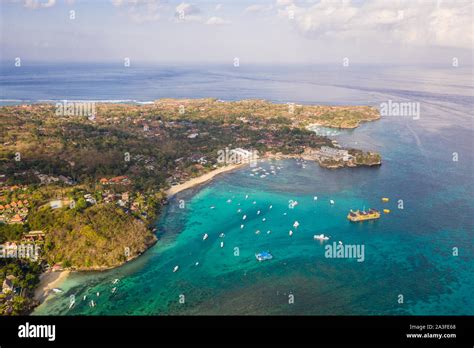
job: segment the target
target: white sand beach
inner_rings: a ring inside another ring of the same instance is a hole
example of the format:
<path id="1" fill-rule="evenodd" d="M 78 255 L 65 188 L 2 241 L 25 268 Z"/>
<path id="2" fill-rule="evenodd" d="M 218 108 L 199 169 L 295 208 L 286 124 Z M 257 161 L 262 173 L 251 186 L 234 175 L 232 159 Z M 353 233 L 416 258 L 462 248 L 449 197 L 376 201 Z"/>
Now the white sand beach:
<path id="1" fill-rule="evenodd" d="M 70 272 L 68 269 L 64 271 L 60 271 L 56 272 L 49 271 L 44 273 L 40 275 L 40 281 L 35 291 L 34 299 L 40 301 L 40 303 L 44 302 L 49 295 L 52 291 L 52 289 L 59 287 L 62 282 L 66 279 Z"/>
<path id="2" fill-rule="evenodd" d="M 215 177 L 217 175 L 234 170 L 240 168 L 244 166 L 249 163 L 243 163 L 239 164 L 234 164 L 221 167 L 195 178 L 193 178 L 181 184 L 175 185 L 166 191 L 167 196 L 170 198 L 177 193 L 208 181 Z"/>

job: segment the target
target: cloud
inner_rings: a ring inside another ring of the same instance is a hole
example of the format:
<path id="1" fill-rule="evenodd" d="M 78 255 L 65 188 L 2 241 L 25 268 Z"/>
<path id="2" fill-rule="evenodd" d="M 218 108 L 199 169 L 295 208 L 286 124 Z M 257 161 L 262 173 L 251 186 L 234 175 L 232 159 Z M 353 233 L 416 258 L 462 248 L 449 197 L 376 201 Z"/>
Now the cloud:
<path id="1" fill-rule="evenodd" d="M 155 21 L 159 20 L 161 17 L 161 12 L 165 7 L 160 0 L 111 0 L 112 4 L 116 7 L 121 7 L 126 8 L 130 17 L 134 22 L 141 23 Z"/>
<path id="2" fill-rule="evenodd" d="M 24 3 L 24 7 L 31 9 L 44 8 L 48 8 L 53 6 L 56 4 L 56 0 L 25 0 Z"/>
<path id="3" fill-rule="evenodd" d="M 290 20 L 299 32 L 309 39 L 342 39 L 347 40 L 356 39 L 378 42 L 436 46 L 465 48 L 472 49 L 473 36 L 472 27 L 472 15 L 474 8 L 474 3 L 469 0 L 461 0 L 450 2 L 444 6 L 442 2 L 432 2 L 420 0 L 401 0 L 397 2 L 379 1 L 368 1 L 358 5 L 354 4 L 349 0 L 336 1 L 332 0 L 325 0 L 307 7 L 296 5 L 290 1 L 278 0 L 280 4 L 288 4 L 278 10 L 279 17 L 288 19 L 290 11 L 292 15 Z"/>
<path id="4" fill-rule="evenodd" d="M 244 12 L 247 13 L 253 13 L 264 12 L 272 9 L 273 7 L 272 5 L 268 5 L 254 4 L 255 5 L 251 5 L 246 8 L 245 8 Z"/>
<path id="5" fill-rule="evenodd" d="M 231 22 L 219 17 L 213 16 L 208 19 L 205 24 L 210 25 L 221 25 L 228 24 Z"/>
<path id="6" fill-rule="evenodd" d="M 175 18 L 176 18 L 178 22 L 203 22 L 203 18 L 200 15 L 201 11 L 198 7 L 192 4 L 186 3 L 182 3 L 175 7 Z"/>

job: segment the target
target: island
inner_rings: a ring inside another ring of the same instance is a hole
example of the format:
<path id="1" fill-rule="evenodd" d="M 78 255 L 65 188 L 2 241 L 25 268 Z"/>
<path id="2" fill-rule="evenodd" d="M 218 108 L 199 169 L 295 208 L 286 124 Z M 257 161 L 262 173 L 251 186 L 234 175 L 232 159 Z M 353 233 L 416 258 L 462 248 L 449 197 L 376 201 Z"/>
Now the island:
<path id="1" fill-rule="evenodd" d="M 154 224 L 169 197 L 180 191 L 212 179 L 216 175 L 266 158 L 302 158 L 315 161 L 324 168 L 333 169 L 345 167 L 378 166 L 382 160 L 379 153 L 341 147 L 337 142 L 307 129 L 314 124 L 335 128 L 355 128 L 362 122 L 375 121 L 381 117 L 375 108 L 364 106 L 326 106 L 289 103 L 277 104 L 262 100 L 223 101 L 210 99 L 162 99 L 146 104 L 94 104 L 91 112 L 84 113 L 84 105 L 33 104 L 0 107 L 0 144 L 0 254 L 0 279 L 2 286 L 0 297 L 0 313 L 4 315 L 28 314 L 47 294 L 38 293 L 38 289 L 51 290 L 51 272 L 102 270 L 118 266 L 139 256 L 158 240 Z"/>

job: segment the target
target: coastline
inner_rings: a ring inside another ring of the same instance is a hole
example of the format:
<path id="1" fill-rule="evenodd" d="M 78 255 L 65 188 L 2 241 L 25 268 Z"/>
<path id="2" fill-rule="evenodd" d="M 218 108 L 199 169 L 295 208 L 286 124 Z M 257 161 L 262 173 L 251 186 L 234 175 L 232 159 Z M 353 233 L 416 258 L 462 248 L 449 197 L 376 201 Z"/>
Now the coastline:
<path id="1" fill-rule="evenodd" d="M 52 289 L 59 287 L 68 276 L 69 276 L 70 272 L 69 270 L 65 270 L 56 272 L 50 271 L 40 274 L 40 281 L 35 291 L 34 296 L 34 300 L 38 301 L 41 305 L 49 296 L 52 292 Z"/>
<path id="2" fill-rule="evenodd" d="M 192 188 L 196 186 L 207 182 L 211 180 L 216 176 L 220 174 L 235 170 L 244 167 L 247 163 L 238 163 L 240 164 L 235 164 L 223 166 L 197 177 L 188 180 L 181 184 L 175 185 L 168 189 L 166 192 L 167 197 L 170 198 L 182 191 Z"/>

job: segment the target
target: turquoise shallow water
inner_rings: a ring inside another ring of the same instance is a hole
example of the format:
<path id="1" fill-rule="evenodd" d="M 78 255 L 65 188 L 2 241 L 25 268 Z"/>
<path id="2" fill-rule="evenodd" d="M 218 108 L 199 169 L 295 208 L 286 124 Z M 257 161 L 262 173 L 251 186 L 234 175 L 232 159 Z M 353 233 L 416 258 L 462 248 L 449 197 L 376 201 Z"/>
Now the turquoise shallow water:
<path id="1" fill-rule="evenodd" d="M 33 314 L 93 315 L 242 314 L 360 314 L 364 315 L 459 314 L 474 314 L 474 251 L 473 196 L 472 87 L 462 86 L 460 74 L 450 82 L 443 74 L 428 73 L 423 77 L 406 74 L 406 80 L 424 81 L 423 88 L 413 88 L 399 76 L 389 89 L 381 89 L 366 82 L 367 87 L 350 90 L 360 99 L 370 97 L 374 102 L 397 98 L 420 101 L 422 113 L 420 120 L 405 118 L 386 118 L 334 136 L 340 143 L 381 152 L 385 163 L 379 168 L 360 168 L 331 171 L 310 163 L 289 160 L 258 163 L 268 171 L 275 165 L 275 174 L 262 178 L 253 175 L 250 167 L 220 176 L 207 185 L 181 193 L 168 205 L 161 219 L 157 222 L 159 242 L 140 258 L 120 268 L 106 272 L 73 274 L 62 286 L 65 293 L 54 295 Z M 322 233 L 331 237 L 330 242 L 365 245 L 365 260 L 325 258 L 324 243 L 313 240 L 313 235 Z M 354 224 L 346 219 L 347 211 L 365 207 L 392 209 L 378 221 Z M 253 254 L 268 249 L 274 256 L 274 260 L 258 263 Z M 70 295 L 76 296 L 76 305 L 69 310 Z M 290 199 L 299 203 L 293 210 L 288 207 Z M 452 162 L 452 152 L 459 153 L 459 161 Z M 93 309 L 87 305 L 91 298 L 98 304 Z M 403 199 L 404 209 L 398 209 L 396 202 Z M 381 203 L 381 197 L 390 197 L 390 203 Z M 459 249 L 459 256 L 451 255 L 455 247 Z M 182 198 L 186 208 L 181 209 L 178 203 Z M 292 225 L 296 220 L 301 224 L 296 230 Z M 404 304 L 398 303 L 399 295 L 403 295 Z M 201 240 L 204 233 L 210 235 L 206 241 Z M 116 286 L 111 283 L 116 278 L 121 280 Z M 294 231 L 292 238 L 287 234 L 290 229 Z M 173 273 L 176 264 L 180 269 Z"/>

